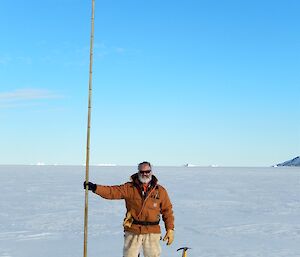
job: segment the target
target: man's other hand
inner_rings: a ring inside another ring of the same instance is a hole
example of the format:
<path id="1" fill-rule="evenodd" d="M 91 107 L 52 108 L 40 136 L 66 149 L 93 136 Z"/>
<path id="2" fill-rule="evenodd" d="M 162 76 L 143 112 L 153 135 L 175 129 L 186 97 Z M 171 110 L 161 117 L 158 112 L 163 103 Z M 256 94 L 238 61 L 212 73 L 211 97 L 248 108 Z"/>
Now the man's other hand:
<path id="1" fill-rule="evenodd" d="M 174 239 L 174 230 L 170 229 L 168 230 L 167 231 L 165 237 L 164 236 L 163 241 L 166 241 L 167 239 L 167 245 L 171 245 Z"/>

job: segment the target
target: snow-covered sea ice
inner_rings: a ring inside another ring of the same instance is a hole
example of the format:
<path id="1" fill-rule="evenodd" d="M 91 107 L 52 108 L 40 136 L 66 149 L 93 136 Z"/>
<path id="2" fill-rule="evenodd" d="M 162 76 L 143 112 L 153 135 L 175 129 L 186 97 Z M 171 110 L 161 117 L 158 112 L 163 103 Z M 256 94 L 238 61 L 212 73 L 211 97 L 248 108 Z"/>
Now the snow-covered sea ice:
<path id="1" fill-rule="evenodd" d="M 168 247 L 163 244 L 163 256 L 167 257 L 182 256 L 175 249 L 186 245 L 192 248 L 188 253 L 189 257 L 300 257 L 300 168 L 256 168 L 188 167 L 156 167 L 155 172 L 161 184 L 167 188 L 174 206 L 176 231 L 174 244 Z M 83 256 L 83 230 L 84 196 L 82 185 L 85 175 L 84 167 L 80 166 L 0 166 L 0 178 L 1 182 L 0 195 L 0 257 L 30 257 L 34 256 L 53 257 Z M 123 201 L 107 201 L 91 193 L 89 197 L 89 218 L 88 257 L 104 256 L 111 257 L 122 256 L 123 238 L 122 224 L 125 208 Z M 121 184 L 128 180 L 130 175 L 136 171 L 136 167 L 100 166 L 91 168 L 90 180 L 99 184 Z"/>

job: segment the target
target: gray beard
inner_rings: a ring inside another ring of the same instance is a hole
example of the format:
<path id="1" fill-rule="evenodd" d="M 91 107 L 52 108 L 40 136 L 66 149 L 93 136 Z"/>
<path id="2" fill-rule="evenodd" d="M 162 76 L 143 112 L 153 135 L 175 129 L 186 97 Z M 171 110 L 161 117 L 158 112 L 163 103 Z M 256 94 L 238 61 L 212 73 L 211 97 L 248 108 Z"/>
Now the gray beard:
<path id="1" fill-rule="evenodd" d="M 138 178 L 140 182 L 144 184 L 148 184 L 152 179 L 152 175 L 151 173 L 149 177 L 143 177 L 142 174 L 138 173 Z"/>

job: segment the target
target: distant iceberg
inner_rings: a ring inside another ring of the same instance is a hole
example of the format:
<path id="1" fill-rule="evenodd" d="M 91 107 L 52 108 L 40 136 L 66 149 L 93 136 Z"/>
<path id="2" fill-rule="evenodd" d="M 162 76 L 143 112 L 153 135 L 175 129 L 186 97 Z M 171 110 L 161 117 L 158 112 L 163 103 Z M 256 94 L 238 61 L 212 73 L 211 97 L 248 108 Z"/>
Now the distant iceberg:
<path id="1" fill-rule="evenodd" d="M 184 167 L 198 167 L 200 165 L 196 165 L 187 163 L 187 164 L 184 165 Z"/>
<path id="2" fill-rule="evenodd" d="M 274 165 L 274 167 L 287 166 L 291 166 L 300 167 L 300 156 L 298 156 L 290 160 L 286 161 L 282 163 L 280 163 L 276 165 Z"/>
<path id="3" fill-rule="evenodd" d="M 219 167 L 219 165 L 215 164 L 210 165 L 206 166 L 204 166 L 192 164 L 187 163 L 187 164 L 182 165 L 185 167 Z"/>
<path id="4" fill-rule="evenodd" d="M 96 164 L 96 166 L 105 166 L 105 167 L 109 166 L 113 166 L 113 167 L 118 165 L 114 164 L 106 163 L 108 164 L 105 163 L 103 164 Z"/>

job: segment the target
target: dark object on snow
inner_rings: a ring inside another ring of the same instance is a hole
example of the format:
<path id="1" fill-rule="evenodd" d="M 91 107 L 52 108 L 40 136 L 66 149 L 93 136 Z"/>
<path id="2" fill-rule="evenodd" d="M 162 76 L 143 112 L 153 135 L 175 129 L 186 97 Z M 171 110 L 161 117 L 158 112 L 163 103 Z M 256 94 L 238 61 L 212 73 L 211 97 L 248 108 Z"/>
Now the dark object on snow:
<path id="1" fill-rule="evenodd" d="M 279 166 L 291 166 L 300 167 L 300 156 L 298 156 L 294 158 L 285 162 L 278 164 L 276 165 Z"/>
<path id="2" fill-rule="evenodd" d="M 178 251 L 183 250 L 182 255 L 182 257 L 187 257 L 187 253 L 186 253 L 188 249 L 192 249 L 188 247 L 183 247 L 176 250 Z"/>

